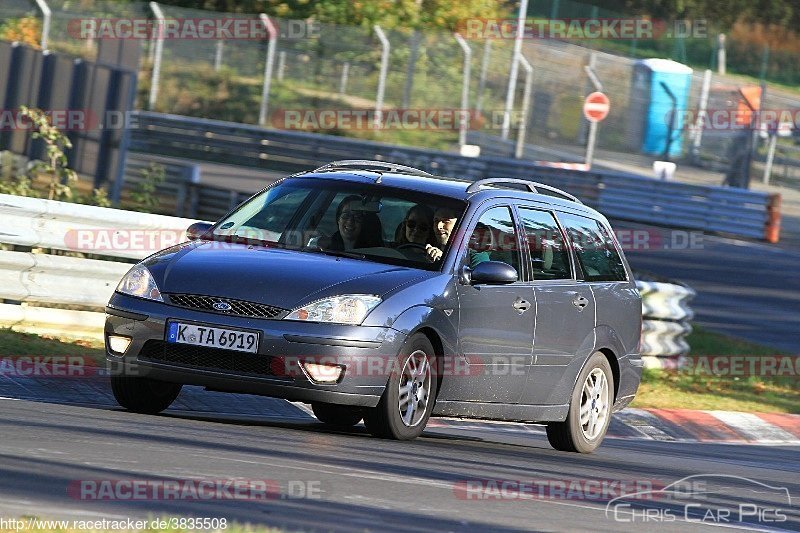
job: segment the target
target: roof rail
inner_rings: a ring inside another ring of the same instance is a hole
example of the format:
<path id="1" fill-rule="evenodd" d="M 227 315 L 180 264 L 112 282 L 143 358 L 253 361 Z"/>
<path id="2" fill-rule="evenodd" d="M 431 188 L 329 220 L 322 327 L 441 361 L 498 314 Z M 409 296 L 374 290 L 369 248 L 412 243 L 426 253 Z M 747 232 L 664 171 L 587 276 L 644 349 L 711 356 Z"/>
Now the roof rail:
<path id="1" fill-rule="evenodd" d="M 510 178 L 486 178 L 474 182 L 467 187 L 466 192 L 473 193 L 485 187 L 507 184 L 524 185 L 531 193 L 538 193 L 542 190 L 564 198 L 577 203 L 582 203 L 577 197 L 562 190 L 542 183 L 522 179 Z"/>
<path id="2" fill-rule="evenodd" d="M 382 171 L 396 172 L 424 177 L 435 177 L 435 176 L 417 168 L 395 163 L 372 160 L 339 160 L 323 165 L 312 172 L 319 172 L 332 171 L 340 169 L 351 169 L 370 170 L 383 169 Z M 381 172 L 381 170 L 376 171 Z"/>

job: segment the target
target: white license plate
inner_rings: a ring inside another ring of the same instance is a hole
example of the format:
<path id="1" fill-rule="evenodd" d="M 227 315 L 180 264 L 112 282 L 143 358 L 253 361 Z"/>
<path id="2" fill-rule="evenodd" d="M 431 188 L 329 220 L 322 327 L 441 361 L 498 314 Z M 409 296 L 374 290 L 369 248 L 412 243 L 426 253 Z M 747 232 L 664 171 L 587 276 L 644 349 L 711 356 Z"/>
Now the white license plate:
<path id="1" fill-rule="evenodd" d="M 246 331 L 215 327 L 205 325 L 187 324 L 176 322 L 170 322 L 167 331 L 167 342 L 202 346 L 254 353 L 258 352 L 259 338 L 258 333 Z"/>

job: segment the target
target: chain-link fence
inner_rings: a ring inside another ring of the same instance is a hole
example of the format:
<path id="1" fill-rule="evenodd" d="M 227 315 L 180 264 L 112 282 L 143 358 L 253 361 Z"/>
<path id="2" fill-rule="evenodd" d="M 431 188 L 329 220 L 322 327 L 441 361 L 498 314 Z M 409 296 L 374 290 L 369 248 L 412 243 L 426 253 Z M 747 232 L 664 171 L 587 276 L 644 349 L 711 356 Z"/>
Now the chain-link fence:
<path id="1" fill-rule="evenodd" d="M 525 123 L 524 144 L 534 146 L 535 159 L 583 162 L 590 127 L 582 112 L 585 95 L 600 89 L 611 98 L 610 114 L 598 127 L 597 148 L 607 160 L 615 158 L 646 167 L 648 159 L 680 159 L 722 174 L 728 171 L 743 135 L 733 122 L 724 127 L 698 127 L 698 110 L 733 112 L 742 108 L 741 87 L 758 86 L 759 81 L 713 74 L 707 84 L 704 71 L 717 60 L 716 35 L 711 28 L 706 38 L 584 38 L 525 38 L 521 53 L 532 66 L 530 100 L 522 102 L 528 74 L 521 68 L 514 88 L 511 127 L 505 141 L 501 136 L 514 48 L 514 38 L 486 31 L 473 36 L 465 32 L 467 51 L 451 32 L 333 25 L 248 14 L 210 12 L 142 2 L 118 2 L 110 0 L 45 0 L 50 9 L 48 45 L 51 49 L 91 58 L 96 56 L 98 38 L 125 38 L 114 34 L 120 28 L 109 25 L 110 34 L 80 33 L 86 19 L 144 21 L 151 25 L 146 38 L 135 37 L 143 48 L 139 80 L 139 107 L 182 115 L 374 139 L 391 143 L 421 145 L 443 149 L 458 149 L 460 124 L 465 120 L 484 148 L 493 146 L 510 154 L 521 125 Z M 657 82 L 643 86 L 638 73 L 637 57 L 672 57 L 694 65 L 684 93 L 673 105 L 656 109 Z M 548 21 L 631 20 L 629 16 L 569 0 L 531 0 L 527 18 Z M 167 35 L 159 41 L 156 18 L 186 26 L 239 24 L 245 29 L 226 37 L 210 38 L 193 34 Z M 783 56 L 741 46 L 729 39 L 729 71 L 744 60 L 761 62 L 763 78 L 785 63 Z M 5 25 L 26 16 L 42 19 L 42 11 L 34 0 L 3 0 L 0 13 Z M 761 109 L 800 110 L 800 95 L 769 86 L 761 103 Z M 648 145 L 645 118 L 673 134 L 656 149 Z M 765 158 L 770 138 L 753 134 L 756 157 Z M 794 142 L 790 136 L 779 138 L 777 156 Z M 467 71 L 467 102 L 462 104 L 462 89 Z M 599 84 L 592 82 L 587 65 Z"/>

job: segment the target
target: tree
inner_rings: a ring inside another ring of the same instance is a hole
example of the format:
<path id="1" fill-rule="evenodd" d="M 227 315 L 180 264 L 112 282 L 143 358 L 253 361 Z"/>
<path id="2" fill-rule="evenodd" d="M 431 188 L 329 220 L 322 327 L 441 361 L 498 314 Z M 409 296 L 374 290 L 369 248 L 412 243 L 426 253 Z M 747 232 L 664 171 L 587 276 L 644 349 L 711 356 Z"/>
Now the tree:
<path id="1" fill-rule="evenodd" d="M 218 11 L 244 13 L 264 13 L 282 18 L 295 19 L 313 18 L 325 23 L 367 26 L 379 24 L 387 28 L 421 28 L 425 27 L 455 30 L 461 21 L 468 18 L 494 18 L 511 16 L 507 4 L 491 0 L 462 0 L 455 2 L 451 0 L 283 0 L 163 0 L 165 4 Z"/>

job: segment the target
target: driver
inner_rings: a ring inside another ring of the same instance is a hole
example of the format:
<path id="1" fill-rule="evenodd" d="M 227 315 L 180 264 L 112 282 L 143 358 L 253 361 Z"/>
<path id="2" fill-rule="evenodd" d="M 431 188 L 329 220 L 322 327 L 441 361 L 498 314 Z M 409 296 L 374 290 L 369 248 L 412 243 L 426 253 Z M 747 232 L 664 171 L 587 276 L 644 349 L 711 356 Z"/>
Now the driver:
<path id="1" fill-rule="evenodd" d="M 426 244 L 431 244 L 435 243 L 433 236 L 433 211 L 427 206 L 423 204 L 416 204 L 407 213 L 404 219 L 398 227 L 395 236 L 396 246 L 400 246 L 406 244 L 417 244 L 424 248 Z"/>
<path id="2" fill-rule="evenodd" d="M 458 220 L 459 213 L 452 208 L 440 207 L 435 211 L 433 219 L 434 227 L 434 237 L 436 245 L 427 244 L 426 249 L 429 261 L 434 262 L 438 261 L 442 258 L 444 249 L 448 243 Z M 490 257 L 488 252 L 478 252 L 468 248 L 470 267 L 473 267 L 482 261 L 489 261 Z"/>

